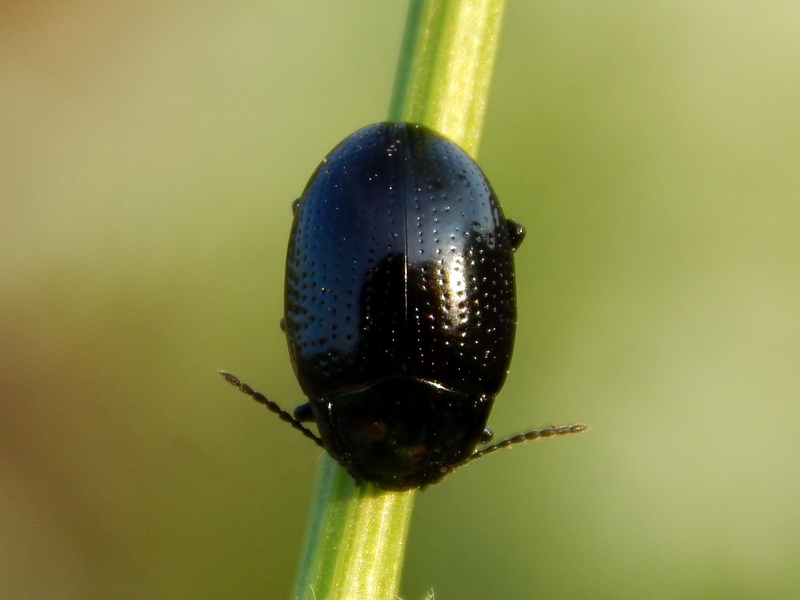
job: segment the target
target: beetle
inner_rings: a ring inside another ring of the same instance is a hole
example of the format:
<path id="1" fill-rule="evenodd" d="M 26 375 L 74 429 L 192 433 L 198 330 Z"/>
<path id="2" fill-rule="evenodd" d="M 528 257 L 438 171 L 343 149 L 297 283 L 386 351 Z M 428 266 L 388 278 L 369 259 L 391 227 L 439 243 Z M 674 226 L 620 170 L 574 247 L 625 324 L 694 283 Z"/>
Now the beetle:
<path id="1" fill-rule="evenodd" d="M 222 372 L 227 381 L 266 406 L 327 451 L 356 481 L 366 481 L 388 490 L 405 490 L 434 484 L 456 468 L 489 452 L 531 439 L 582 432 L 585 425 L 546 428 L 519 435 L 477 451 L 493 437 L 487 423 L 492 405 L 506 378 L 512 355 L 516 322 L 516 305 L 513 254 L 524 238 L 525 228 L 504 216 L 491 185 L 475 161 L 457 145 L 421 124 L 383 122 L 363 127 L 345 139 L 323 159 L 293 207 L 294 215 L 286 259 L 284 329 L 294 370 L 307 401 L 290 414 L 231 374 Z M 302 424 L 316 423 L 318 437 Z"/>

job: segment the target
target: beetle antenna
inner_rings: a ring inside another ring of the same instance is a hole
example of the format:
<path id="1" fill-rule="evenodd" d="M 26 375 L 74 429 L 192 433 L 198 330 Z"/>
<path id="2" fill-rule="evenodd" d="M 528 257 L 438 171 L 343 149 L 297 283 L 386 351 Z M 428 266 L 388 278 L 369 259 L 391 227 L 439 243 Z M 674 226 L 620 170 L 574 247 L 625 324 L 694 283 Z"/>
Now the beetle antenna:
<path id="1" fill-rule="evenodd" d="M 498 450 L 529 441 L 543 438 L 547 438 L 572 434 L 581 433 L 588 429 L 588 425 L 578 424 L 558 427 L 553 426 L 516 435 L 476 451 L 465 460 L 456 466 L 460 466 Z"/>
<path id="2" fill-rule="evenodd" d="M 306 437 L 310 439 L 319 446 L 324 448 L 322 440 L 303 425 L 289 413 L 280 408 L 280 406 L 267 398 L 262 394 L 254 390 L 234 375 L 225 371 L 220 371 L 220 375 L 229 383 L 264 406 L 273 413 L 277 414 L 280 419 L 288 423 L 294 428 L 299 431 Z"/>

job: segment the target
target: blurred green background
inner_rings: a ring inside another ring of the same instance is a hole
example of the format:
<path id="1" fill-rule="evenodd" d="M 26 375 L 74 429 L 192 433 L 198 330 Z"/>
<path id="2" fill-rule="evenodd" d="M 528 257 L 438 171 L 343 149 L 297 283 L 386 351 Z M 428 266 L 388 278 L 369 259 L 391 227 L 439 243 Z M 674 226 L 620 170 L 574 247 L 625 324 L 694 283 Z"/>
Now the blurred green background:
<path id="1" fill-rule="evenodd" d="M 352 130 L 385 117 L 406 9 L 405 2 L 347 2 L 16 0 L 0 5 L 0 599 L 289 598 L 319 454 L 309 442 L 221 381 L 216 370 L 227 368 L 289 408 L 302 401 L 281 333 L 283 261 L 293 201 L 323 155 Z M 587 422 L 593 429 L 579 437 L 535 443 L 486 458 L 417 496 L 402 591 L 409 600 L 434 590 L 437 598 L 751 599 L 800 597 L 800 4 L 787 1 L 524 2 L 509 1 L 480 157 L 508 215 L 526 224 L 529 236 L 517 255 L 520 316 L 514 365 L 490 421 L 498 436 L 553 423 Z"/>

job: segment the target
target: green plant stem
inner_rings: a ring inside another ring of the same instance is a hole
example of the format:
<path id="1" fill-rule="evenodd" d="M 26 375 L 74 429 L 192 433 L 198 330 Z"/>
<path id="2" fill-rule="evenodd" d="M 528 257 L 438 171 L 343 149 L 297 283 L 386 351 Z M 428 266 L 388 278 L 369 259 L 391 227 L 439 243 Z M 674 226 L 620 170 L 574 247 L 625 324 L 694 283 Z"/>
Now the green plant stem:
<path id="1" fill-rule="evenodd" d="M 329 598 L 380 599 L 396 597 L 414 492 L 391 493 L 382 491 L 369 484 L 356 485 L 352 478 L 330 456 L 324 455 L 320 469 L 310 522 L 293 598 Z"/>
<path id="2" fill-rule="evenodd" d="M 427 125 L 455 142 L 474 158 L 477 153 L 490 86 L 499 37 L 504 0 L 445 0 L 416 2 L 411 1 L 389 112 L 389 120 L 414 122 Z"/>
<path id="3" fill-rule="evenodd" d="M 389 113 L 389 120 L 420 123 L 428 126 L 456 142 L 472 156 L 476 155 L 488 95 L 504 0 L 411 0 Z M 392 600 L 397 597 L 401 569 L 413 500 L 413 491 L 387 493 L 369 484 L 356 485 L 346 472 L 326 454 L 322 460 L 306 538 L 293 593 L 292 600 L 321 599 Z"/>

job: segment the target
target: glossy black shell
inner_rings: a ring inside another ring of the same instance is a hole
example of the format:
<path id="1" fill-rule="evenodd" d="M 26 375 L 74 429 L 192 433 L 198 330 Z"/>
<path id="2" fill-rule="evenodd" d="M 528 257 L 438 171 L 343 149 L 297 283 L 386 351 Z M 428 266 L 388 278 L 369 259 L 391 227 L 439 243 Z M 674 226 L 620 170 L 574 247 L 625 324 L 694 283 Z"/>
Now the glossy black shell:
<path id="1" fill-rule="evenodd" d="M 390 489 L 404 489 L 434 483 L 453 465 L 467 458 L 482 438 L 493 400 L 504 383 L 511 359 L 516 318 L 513 252 L 523 237 L 521 227 L 505 219 L 490 184 L 476 163 L 459 147 L 424 126 L 400 123 L 378 123 L 359 130 L 340 143 L 319 165 L 296 205 L 286 263 L 285 328 L 292 362 L 327 450 L 356 478 Z"/>

